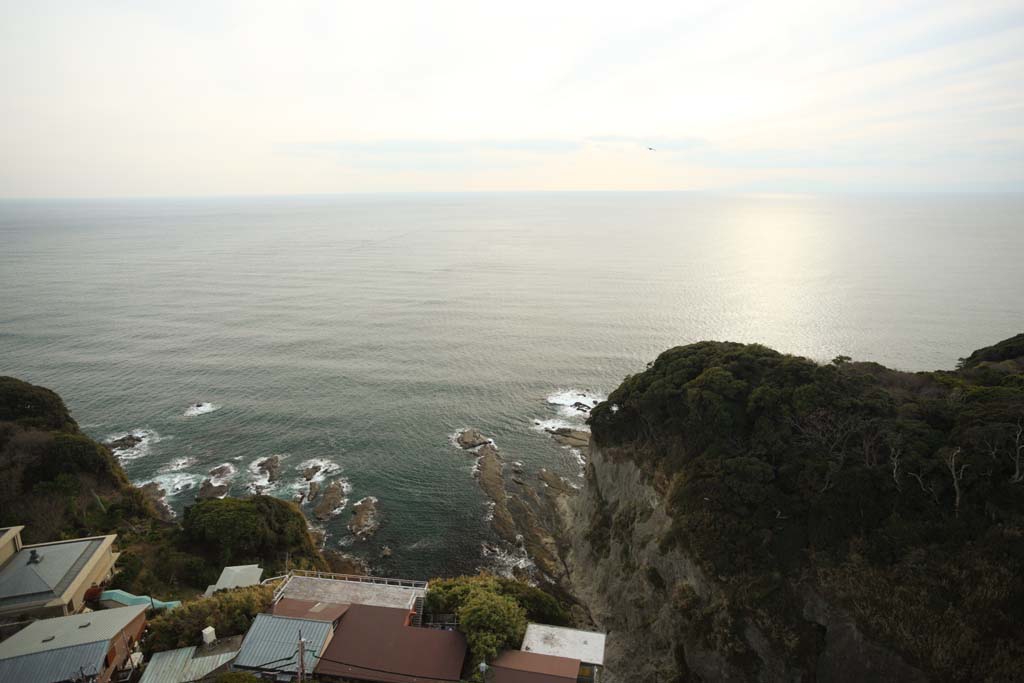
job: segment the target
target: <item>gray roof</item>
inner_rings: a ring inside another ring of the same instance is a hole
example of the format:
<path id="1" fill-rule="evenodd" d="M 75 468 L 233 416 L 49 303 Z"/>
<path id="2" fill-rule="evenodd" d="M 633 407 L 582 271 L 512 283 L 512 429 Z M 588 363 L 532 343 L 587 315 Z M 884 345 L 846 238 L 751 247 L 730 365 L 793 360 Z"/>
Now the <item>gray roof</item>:
<path id="1" fill-rule="evenodd" d="M 237 644 L 233 650 L 217 651 L 213 654 L 204 654 L 202 649 L 197 650 L 195 646 L 154 653 L 143 674 L 139 683 L 183 683 L 200 679 L 230 662 L 237 656 Z"/>
<path id="2" fill-rule="evenodd" d="M 256 585 L 260 580 L 264 570 L 255 564 L 253 565 L 230 566 L 224 568 L 216 584 L 209 586 L 204 594 L 208 597 L 216 591 L 226 589 Z"/>
<path id="3" fill-rule="evenodd" d="M 0 643 L 0 659 L 15 657 L 90 643 L 101 642 L 107 643 L 137 617 L 145 611 L 148 605 L 137 605 L 36 621 L 7 639 Z"/>
<path id="4" fill-rule="evenodd" d="M 102 670 L 105 656 L 109 647 L 109 642 L 103 641 L 72 646 L 50 651 L 0 659 L 0 681 L 31 681 L 35 683 L 58 683 L 71 680 L 82 674 L 97 674 Z"/>
<path id="5" fill-rule="evenodd" d="M 332 626 L 330 622 L 296 619 L 265 614 L 258 614 L 246 635 L 233 667 L 292 673 L 297 672 L 297 650 L 300 630 L 302 638 L 306 641 L 305 665 L 307 671 L 313 672 L 327 639 L 331 632 Z"/>
<path id="6" fill-rule="evenodd" d="M 350 580 L 296 576 L 291 576 L 280 591 L 284 597 L 301 600 L 334 604 L 359 604 L 384 607 L 411 609 L 417 597 L 425 597 L 426 591 L 422 588 L 387 584 L 368 581 L 363 582 Z"/>
<path id="7" fill-rule="evenodd" d="M 23 603 L 28 604 L 47 601 L 60 597 L 102 545 L 105 538 L 93 538 L 76 541 L 25 547 L 11 557 L 0 570 L 0 609 L 8 611 Z M 29 562 L 33 550 L 41 560 L 34 563 Z"/>

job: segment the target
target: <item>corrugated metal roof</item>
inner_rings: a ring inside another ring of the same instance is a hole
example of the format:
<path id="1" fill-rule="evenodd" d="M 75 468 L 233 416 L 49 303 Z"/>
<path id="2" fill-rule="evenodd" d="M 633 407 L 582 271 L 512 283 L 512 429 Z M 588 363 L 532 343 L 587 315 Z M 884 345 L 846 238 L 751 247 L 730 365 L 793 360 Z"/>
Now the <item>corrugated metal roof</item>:
<path id="1" fill-rule="evenodd" d="M 167 651 L 154 653 L 143 674 L 140 683 L 183 683 L 199 679 L 233 660 L 237 654 L 237 650 L 211 655 L 195 657 L 196 646 Z"/>
<path id="2" fill-rule="evenodd" d="M 494 673 L 494 683 L 575 683 L 580 669 L 580 661 L 576 659 L 519 651 L 504 651 L 491 663 Z"/>
<path id="3" fill-rule="evenodd" d="M 87 675 L 100 673 L 109 645 L 109 641 L 102 641 L 77 645 L 58 649 L 12 657 L 0 660 L 0 681 L 44 683 L 53 683 L 71 680 L 83 673 Z"/>
<path id="4" fill-rule="evenodd" d="M 306 642 L 305 666 L 308 673 L 313 671 L 327 639 L 331 632 L 332 626 L 329 622 L 298 619 L 262 614 L 258 614 L 246 635 L 233 667 L 249 669 L 297 673 L 297 648 L 300 635 Z"/>
<path id="5" fill-rule="evenodd" d="M 137 617 L 146 611 L 146 605 L 139 605 L 85 613 L 36 621 L 4 641 L 0 643 L 0 658 L 8 658 L 37 653 L 90 643 L 100 642 L 107 643 Z"/>

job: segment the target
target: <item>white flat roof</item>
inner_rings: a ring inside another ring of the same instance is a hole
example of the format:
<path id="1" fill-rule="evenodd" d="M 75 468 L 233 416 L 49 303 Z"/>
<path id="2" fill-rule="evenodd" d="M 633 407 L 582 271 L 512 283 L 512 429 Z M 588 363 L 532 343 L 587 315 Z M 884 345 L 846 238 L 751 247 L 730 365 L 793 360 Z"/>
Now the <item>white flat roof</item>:
<path id="1" fill-rule="evenodd" d="M 603 666 L 606 634 L 541 624 L 529 623 L 520 650 L 541 654 L 577 659 L 584 663 L 599 665 Z"/>
<path id="2" fill-rule="evenodd" d="M 372 581 L 375 577 L 365 577 L 365 581 L 292 576 L 281 589 L 281 593 L 284 597 L 315 602 L 334 604 L 356 604 L 407 609 L 412 609 L 416 597 L 425 597 L 425 588 L 391 585 Z"/>
<path id="3" fill-rule="evenodd" d="M 263 570 L 256 564 L 252 565 L 229 566 L 224 568 L 216 584 L 208 587 L 205 595 L 208 597 L 218 590 L 237 588 L 255 585 L 259 583 L 262 575 Z"/>

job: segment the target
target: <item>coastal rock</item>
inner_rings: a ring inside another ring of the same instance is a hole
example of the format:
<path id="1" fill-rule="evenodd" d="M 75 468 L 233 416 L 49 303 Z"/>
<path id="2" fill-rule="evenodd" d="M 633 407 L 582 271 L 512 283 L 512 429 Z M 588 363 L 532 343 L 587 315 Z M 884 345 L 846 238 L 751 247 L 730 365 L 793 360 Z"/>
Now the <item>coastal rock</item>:
<path id="1" fill-rule="evenodd" d="M 257 464 L 257 469 L 263 472 L 267 475 L 269 482 L 274 482 L 278 480 L 280 473 L 280 456 L 276 455 L 272 455 L 259 461 Z"/>
<path id="2" fill-rule="evenodd" d="M 388 545 L 383 545 L 380 552 L 382 558 L 392 557 L 393 552 L 392 550 Z"/>
<path id="3" fill-rule="evenodd" d="M 316 474 L 321 471 L 322 467 L 321 465 L 313 465 L 308 467 L 303 471 L 303 475 L 306 481 L 311 481 Z"/>
<path id="4" fill-rule="evenodd" d="M 501 458 L 496 448 L 490 444 L 486 444 L 478 452 L 478 476 L 480 485 L 484 492 L 494 504 L 492 524 L 495 530 L 501 538 L 511 543 L 516 542 L 516 525 L 508 506 L 508 497 L 503 479 Z"/>
<path id="5" fill-rule="evenodd" d="M 211 479 L 204 479 L 201 484 L 197 496 L 197 500 L 204 500 L 214 498 L 223 498 L 227 493 L 229 487 L 225 484 L 214 484 Z"/>
<path id="6" fill-rule="evenodd" d="M 589 432 L 563 427 L 544 430 L 557 442 L 562 445 L 577 448 L 584 448 L 589 447 L 591 434 Z"/>
<path id="7" fill-rule="evenodd" d="M 348 524 L 348 529 L 360 540 L 366 540 L 376 533 L 380 525 L 379 512 L 377 507 L 378 499 L 372 496 L 368 496 L 357 502 L 352 509 L 353 517 Z"/>
<path id="8" fill-rule="evenodd" d="M 228 464 L 223 464 L 214 468 L 209 471 L 211 478 L 218 479 L 223 479 L 231 476 L 234 472 L 234 468 Z"/>
<path id="9" fill-rule="evenodd" d="M 167 521 L 173 520 L 174 514 L 172 510 L 166 501 L 166 491 L 156 482 L 150 482 L 139 487 L 144 497 L 152 503 L 160 519 Z"/>
<path id="10" fill-rule="evenodd" d="M 306 496 L 306 500 L 311 503 L 316 500 L 319 495 L 321 487 L 320 482 L 311 481 L 309 484 L 308 495 Z"/>
<path id="11" fill-rule="evenodd" d="M 320 495 L 320 500 L 314 509 L 314 517 L 321 521 L 327 521 L 344 507 L 345 501 L 345 489 L 343 483 L 339 481 L 333 481 L 327 487 L 323 489 Z M 316 482 L 310 482 L 312 492 L 312 485 Z"/>
<path id="12" fill-rule="evenodd" d="M 369 575 L 370 568 L 366 561 L 356 556 L 330 549 L 326 549 L 321 552 L 328 563 L 330 571 L 337 574 L 358 575 L 360 576 Z"/>
<path id="13" fill-rule="evenodd" d="M 592 407 L 588 405 L 581 402 L 576 402 L 572 404 L 571 408 L 581 412 L 589 413 Z"/>
<path id="14" fill-rule="evenodd" d="M 469 428 L 460 432 L 456 440 L 459 446 L 467 450 L 479 447 L 491 443 L 490 439 L 486 437 L 476 428 Z"/>
<path id="15" fill-rule="evenodd" d="M 128 434 L 128 435 L 104 444 L 108 448 L 113 451 L 130 449 L 143 441 L 142 437 L 132 434 Z"/>

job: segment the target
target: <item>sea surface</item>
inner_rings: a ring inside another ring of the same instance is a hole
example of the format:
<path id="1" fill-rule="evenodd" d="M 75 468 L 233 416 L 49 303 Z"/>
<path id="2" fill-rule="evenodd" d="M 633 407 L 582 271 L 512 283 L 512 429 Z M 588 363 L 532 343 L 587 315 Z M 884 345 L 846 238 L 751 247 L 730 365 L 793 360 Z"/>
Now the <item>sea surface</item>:
<path id="1" fill-rule="evenodd" d="M 666 193 L 539 193 L 0 202 L 0 371 L 59 391 L 85 432 L 101 440 L 137 432 L 145 441 L 121 457 L 134 482 L 160 481 L 179 514 L 213 466 L 231 464 L 230 493 L 240 495 L 266 482 L 252 468 L 263 457 L 281 454 L 283 477 L 268 492 L 291 499 L 305 486 L 300 470 L 313 461 L 325 466 L 324 483 L 341 478 L 350 488 L 347 506 L 325 525 L 327 545 L 367 558 L 379 574 L 424 578 L 520 562 L 515 552 L 494 556 L 482 544 L 493 540 L 486 501 L 473 478 L 474 459 L 452 446 L 451 434 L 472 425 L 493 436 L 506 459 L 555 469 L 576 482 L 582 469 L 577 454 L 553 443 L 537 424 L 581 423 L 569 405 L 581 392 L 598 399 L 670 346 L 708 339 L 756 342 L 825 362 L 840 354 L 910 370 L 952 368 L 958 357 L 1024 330 L 1024 197 L 989 196 L 839 197 L 697 195 Z M 357 542 L 345 530 L 353 502 L 368 495 L 378 498 L 384 525 L 371 541 Z"/>

